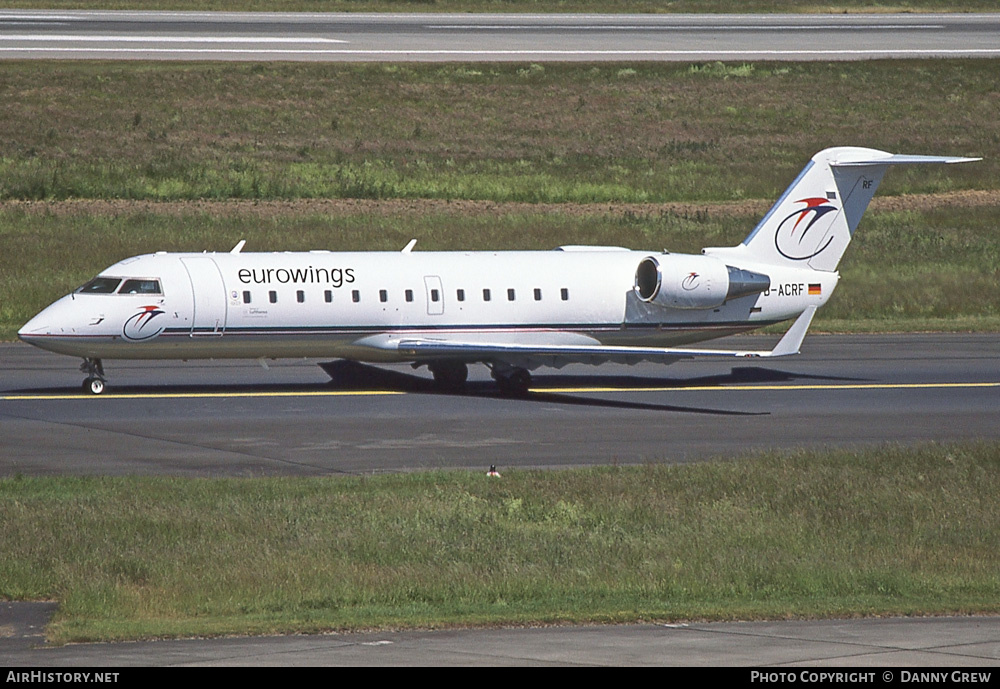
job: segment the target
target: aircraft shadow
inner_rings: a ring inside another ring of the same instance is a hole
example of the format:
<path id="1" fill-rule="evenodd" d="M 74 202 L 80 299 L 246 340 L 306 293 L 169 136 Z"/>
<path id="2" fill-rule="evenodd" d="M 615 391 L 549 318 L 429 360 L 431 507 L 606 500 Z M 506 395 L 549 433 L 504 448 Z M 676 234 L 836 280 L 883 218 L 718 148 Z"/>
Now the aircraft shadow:
<path id="1" fill-rule="evenodd" d="M 536 374 L 532 376 L 532 390 L 542 391 L 546 388 L 560 389 L 576 387 L 585 388 L 649 388 L 653 387 L 674 388 L 706 387 L 760 383 L 785 383 L 804 380 L 821 381 L 862 382 L 860 378 L 806 374 L 752 366 L 732 367 L 730 373 L 688 378 L 654 378 L 642 376 L 612 376 L 601 374 L 590 375 Z M 338 360 L 319 364 L 331 379 L 330 384 L 343 389 L 369 389 L 375 387 L 412 392 L 442 392 L 432 379 L 418 375 L 345 360 Z M 466 384 L 465 392 L 480 388 L 494 390 L 496 386 L 492 381 L 474 381 Z"/>
<path id="2" fill-rule="evenodd" d="M 754 367 L 734 367 L 729 374 L 725 374 L 682 379 L 627 376 L 550 374 L 532 376 L 532 392 L 519 400 L 586 406 L 728 415 L 758 416 L 768 413 L 716 409 L 575 396 L 562 391 L 566 388 L 618 388 L 623 390 L 656 387 L 670 388 L 709 387 L 739 384 L 788 382 L 796 380 L 829 380 L 852 381 L 856 379 L 828 376 L 818 376 Z M 381 389 L 417 393 L 477 397 L 501 397 L 493 381 L 471 381 L 458 390 L 443 390 L 427 377 L 346 360 L 338 360 L 319 364 L 331 378 L 329 385 L 342 390 L 362 390 Z M 561 392 L 547 392 L 546 388 L 559 389 Z"/>
<path id="3" fill-rule="evenodd" d="M 533 376 L 532 388 L 555 387 L 602 387 L 645 388 L 656 387 L 681 389 L 696 387 L 722 387 L 728 385 L 771 384 L 807 381 L 862 382 L 863 379 L 848 377 L 806 374 L 752 366 L 733 367 L 729 373 L 687 378 L 655 378 L 634 376 L 578 375 L 545 375 Z"/>
<path id="4" fill-rule="evenodd" d="M 340 389 L 383 389 L 415 393 L 483 398 L 502 398 L 494 381 L 469 381 L 459 390 L 441 390 L 433 380 L 426 377 L 349 361 L 339 360 L 319 365 L 331 376 L 330 385 Z M 569 394 L 548 392 L 537 389 L 547 384 L 537 384 L 533 381 L 551 378 L 557 381 L 548 383 L 546 387 L 559 388 L 582 384 L 565 382 L 567 378 L 577 378 L 588 381 L 587 385 L 594 386 L 594 377 L 545 376 L 533 379 L 532 391 L 523 397 L 507 398 L 529 403 L 534 402 L 555 403 L 567 405 L 644 410 L 744 416 L 767 414 L 763 412 L 732 411 L 716 409 L 575 396 Z M 618 383 L 608 383 L 608 377 L 603 376 L 598 378 L 602 384 L 618 386 Z M 635 382 L 632 387 L 649 386 L 648 380 L 641 383 Z"/>

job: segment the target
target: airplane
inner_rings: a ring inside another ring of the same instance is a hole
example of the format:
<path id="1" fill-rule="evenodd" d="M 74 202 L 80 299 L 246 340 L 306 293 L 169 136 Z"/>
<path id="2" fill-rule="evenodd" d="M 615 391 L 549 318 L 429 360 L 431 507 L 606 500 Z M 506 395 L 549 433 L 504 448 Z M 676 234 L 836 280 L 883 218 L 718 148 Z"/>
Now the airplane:
<path id="1" fill-rule="evenodd" d="M 861 147 L 834 147 L 818 152 L 748 236 L 736 247 L 710 247 L 695 255 L 595 246 L 563 246 L 551 251 L 414 252 L 415 239 L 399 252 L 243 252 L 245 239 L 227 253 L 156 253 L 126 258 L 44 309 L 17 332 L 21 340 L 47 350 L 83 358 L 84 390 L 96 395 L 105 391 L 104 359 L 337 358 L 367 362 L 405 362 L 428 367 L 439 387 L 456 390 L 466 382 L 470 363 L 486 364 L 503 395 L 525 396 L 535 368 L 582 364 L 668 362 L 697 357 L 779 357 L 798 353 L 816 310 L 829 300 L 840 279 L 836 268 L 887 168 L 898 165 L 972 162 L 980 158 L 902 155 Z M 793 324 L 774 348 L 768 351 L 711 350 L 685 346 L 793 319 Z"/>

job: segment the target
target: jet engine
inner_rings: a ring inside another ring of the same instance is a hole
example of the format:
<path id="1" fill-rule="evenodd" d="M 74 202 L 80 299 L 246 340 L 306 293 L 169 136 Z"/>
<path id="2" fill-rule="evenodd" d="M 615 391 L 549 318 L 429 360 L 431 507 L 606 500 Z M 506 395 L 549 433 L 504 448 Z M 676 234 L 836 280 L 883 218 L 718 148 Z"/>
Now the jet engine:
<path id="1" fill-rule="evenodd" d="M 715 258 L 707 256 L 662 254 L 641 259 L 635 274 L 634 291 L 642 301 L 670 308 L 685 309 L 705 309 L 719 307 L 728 300 L 760 293 L 770 289 L 770 278 L 766 275 L 730 266 Z"/>

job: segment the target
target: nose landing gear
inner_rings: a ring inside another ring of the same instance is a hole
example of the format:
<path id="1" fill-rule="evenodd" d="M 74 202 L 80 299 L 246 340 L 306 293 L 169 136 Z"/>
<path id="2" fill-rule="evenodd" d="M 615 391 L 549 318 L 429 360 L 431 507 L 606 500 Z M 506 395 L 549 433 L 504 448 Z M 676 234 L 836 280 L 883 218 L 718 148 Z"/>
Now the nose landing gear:
<path id="1" fill-rule="evenodd" d="M 102 360 L 94 358 L 85 358 L 83 363 L 80 367 L 81 371 L 87 373 L 88 377 L 84 380 L 82 385 L 84 392 L 96 395 L 101 394 L 105 389 L 106 380 L 105 382 Z"/>

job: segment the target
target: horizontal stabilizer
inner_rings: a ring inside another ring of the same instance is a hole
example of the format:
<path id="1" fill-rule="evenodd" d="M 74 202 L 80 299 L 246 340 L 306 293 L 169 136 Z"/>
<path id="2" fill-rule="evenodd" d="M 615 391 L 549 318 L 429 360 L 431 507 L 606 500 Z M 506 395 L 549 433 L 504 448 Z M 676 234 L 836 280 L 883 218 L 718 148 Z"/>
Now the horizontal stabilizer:
<path id="1" fill-rule="evenodd" d="M 850 167 L 880 165 L 932 164 L 949 164 L 981 161 L 981 158 L 956 157 L 938 156 L 895 154 L 880 158 L 872 158 L 857 160 L 848 159 L 831 161 L 830 166 L 835 167 Z"/>

